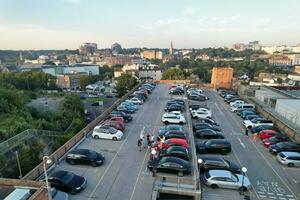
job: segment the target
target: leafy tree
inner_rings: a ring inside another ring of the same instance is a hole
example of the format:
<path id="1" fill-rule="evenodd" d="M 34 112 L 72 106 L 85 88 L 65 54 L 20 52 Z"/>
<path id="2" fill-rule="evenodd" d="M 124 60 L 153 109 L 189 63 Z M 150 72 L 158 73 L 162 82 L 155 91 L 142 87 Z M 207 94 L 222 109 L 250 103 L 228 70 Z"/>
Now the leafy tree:
<path id="1" fill-rule="evenodd" d="M 181 69 L 179 68 L 170 68 L 166 70 L 162 75 L 162 79 L 165 80 L 181 80 L 186 79 L 187 74 Z"/>
<path id="2" fill-rule="evenodd" d="M 133 89 L 138 83 L 137 79 L 136 78 L 131 76 L 132 75 L 124 74 L 117 78 L 116 88 L 115 86 L 115 88 L 117 92 L 117 96 L 120 97 L 121 97 L 126 94 L 129 90 Z"/>

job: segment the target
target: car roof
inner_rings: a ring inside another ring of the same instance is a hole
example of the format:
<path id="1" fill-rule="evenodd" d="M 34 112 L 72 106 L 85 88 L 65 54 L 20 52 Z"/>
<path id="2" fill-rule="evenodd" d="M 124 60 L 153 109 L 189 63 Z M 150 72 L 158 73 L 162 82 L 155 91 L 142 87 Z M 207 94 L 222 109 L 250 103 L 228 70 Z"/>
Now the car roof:
<path id="1" fill-rule="evenodd" d="M 168 148 L 167 149 L 166 151 L 168 152 L 173 151 L 185 151 L 186 153 L 186 148 L 181 146 L 172 146 Z"/>
<path id="2" fill-rule="evenodd" d="M 205 161 L 223 161 L 224 159 L 220 157 L 216 156 L 202 156 L 204 157 L 200 157 Z"/>
<path id="3" fill-rule="evenodd" d="M 214 143 L 218 143 L 221 144 L 219 143 L 226 144 L 231 144 L 228 140 L 224 139 L 209 139 L 211 140 L 207 140 L 206 142 L 210 141 Z"/>
<path id="4" fill-rule="evenodd" d="M 187 161 L 177 157 L 170 156 L 166 156 L 162 158 L 164 162 L 176 162 L 176 163 L 180 162 L 182 164 L 188 165 L 189 163 Z"/>
<path id="5" fill-rule="evenodd" d="M 228 177 L 230 178 L 232 174 L 230 171 L 225 170 L 221 170 L 213 169 L 214 170 L 209 170 L 208 172 L 211 177 Z"/>
<path id="6" fill-rule="evenodd" d="M 59 179 L 66 175 L 68 173 L 73 173 L 71 172 L 70 172 L 62 170 L 59 170 L 54 172 L 49 176 L 52 177 L 59 178 Z"/>
<path id="7" fill-rule="evenodd" d="M 300 157 L 300 153 L 298 152 L 292 152 L 286 151 L 282 151 L 281 154 L 283 154 L 285 156 L 292 157 L 290 156 L 295 156 Z"/>
<path id="8" fill-rule="evenodd" d="M 84 149 L 73 149 L 75 150 L 71 150 L 70 153 L 71 154 L 81 154 L 86 155 L 90 153 L 90 152 L 94 150 Z"/>

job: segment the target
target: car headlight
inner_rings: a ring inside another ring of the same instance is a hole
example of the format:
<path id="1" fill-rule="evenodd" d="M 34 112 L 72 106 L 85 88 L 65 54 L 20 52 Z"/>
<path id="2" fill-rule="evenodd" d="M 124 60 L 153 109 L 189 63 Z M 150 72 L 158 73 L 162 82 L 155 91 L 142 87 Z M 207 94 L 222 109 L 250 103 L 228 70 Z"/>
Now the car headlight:
<path id="1" fill-rule="evenodd" d="M 77 190 L 79 190 L 81 189 L 81 186 L 79 187 L 74 188 Z"/>

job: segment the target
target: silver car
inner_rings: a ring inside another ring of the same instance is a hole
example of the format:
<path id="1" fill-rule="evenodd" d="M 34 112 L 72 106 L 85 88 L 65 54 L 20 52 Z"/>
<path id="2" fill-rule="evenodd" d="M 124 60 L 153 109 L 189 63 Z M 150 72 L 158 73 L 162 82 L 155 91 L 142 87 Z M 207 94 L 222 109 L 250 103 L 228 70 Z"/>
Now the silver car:
<path id="1" fill-rule="evenodd" d="M 286 165 L 289 167 L 300 167 L 300 153 L 298 152 L 289 152 L 283 151 L 277 154 L 277 159 L 281 164 Z"/>
<path id="2" fill-rule="evenodd" d="M 218 170 L 212 169 L 214 170 L 209 170 L 204 173 L 203 179 L 205 184 L 213 188 L 218 188 L 218 187 L 222 188 L 237 189 L 242 189 L 245 191 L 250 189 L 251 188 L 251 184 L 249 180 L 245 175 L 244 177 L 244 181 L 243 179 L 243 175 L 239 174 L 236 174 L 230 171 L 224 170 Z M 243 186 L 242 185 L 242 179 L 243 181 Z"/>

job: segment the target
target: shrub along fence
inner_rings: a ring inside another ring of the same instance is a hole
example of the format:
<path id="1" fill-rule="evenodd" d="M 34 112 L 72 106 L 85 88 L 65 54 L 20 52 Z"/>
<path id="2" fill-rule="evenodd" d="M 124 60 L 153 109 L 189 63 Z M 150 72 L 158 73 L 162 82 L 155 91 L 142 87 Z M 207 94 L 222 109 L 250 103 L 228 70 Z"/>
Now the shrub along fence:
<path id="1" fill-rule="evenodd" d="M 95 126 L 96 126 L 107 118 L 110 113 L 122 102 L 127 99 L 129 95 L 130 95 L 139 87 L 144 83 L 142 82 L 141 82 L 134 88 L 121 98 L 117 100 L 114 104 L 107 109 L 99 116 L 79 132 L 63 145 L 52 154 L 49 157 L 53 162 L 45 167 L 48 169 L 52 166 L 58 163 L 60 158 L 62 158 L 66 153 L 80 141 L 85 138 L 88 133 L 93 130 Z M 44 173 L 43 166 L 43 162 L 42 161 L 41 163 L 23 177 L 23 179 L 34 180 L 38 179 Z"/>

